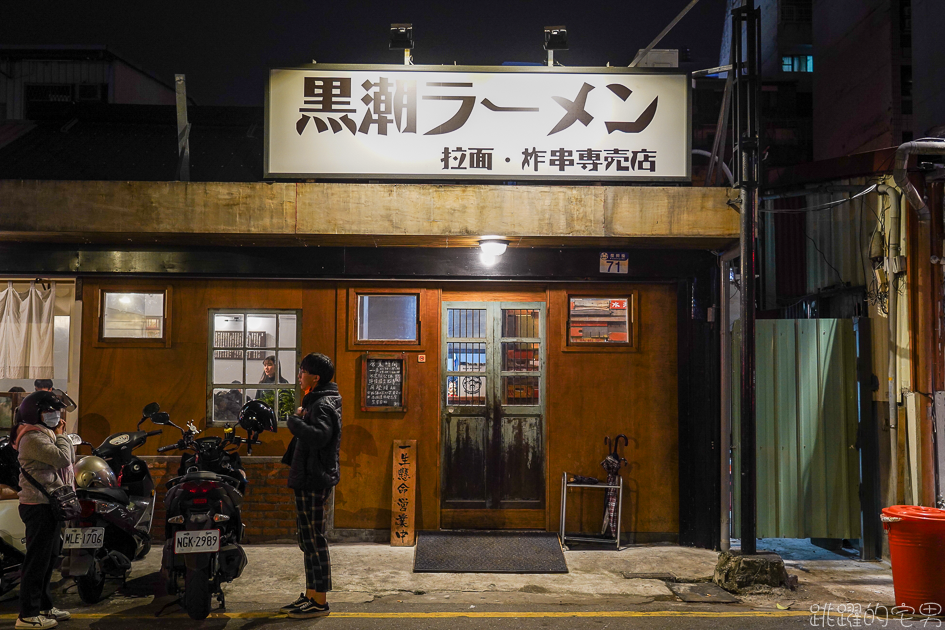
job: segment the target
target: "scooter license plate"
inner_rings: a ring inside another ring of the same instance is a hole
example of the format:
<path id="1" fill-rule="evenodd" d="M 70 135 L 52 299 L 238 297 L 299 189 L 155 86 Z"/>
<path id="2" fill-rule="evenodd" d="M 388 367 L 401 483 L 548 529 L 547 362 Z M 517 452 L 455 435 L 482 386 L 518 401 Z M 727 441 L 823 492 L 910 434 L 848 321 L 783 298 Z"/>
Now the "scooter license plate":
<path id="1" fill-rule="evenodd" d="M 104 532 L 104 527 L 93 527 L 89 528 L 65 528 L 63 544 L 63 549 L 96 549 L 103 546 Z"/>
<path id="2" fill-rule="evenodd" d="M 211 530 L 179 531 L 175 533 L 175 554 L 201 553 L 218 552 L 220 547 L 220 530 L 215 529 Z"/>

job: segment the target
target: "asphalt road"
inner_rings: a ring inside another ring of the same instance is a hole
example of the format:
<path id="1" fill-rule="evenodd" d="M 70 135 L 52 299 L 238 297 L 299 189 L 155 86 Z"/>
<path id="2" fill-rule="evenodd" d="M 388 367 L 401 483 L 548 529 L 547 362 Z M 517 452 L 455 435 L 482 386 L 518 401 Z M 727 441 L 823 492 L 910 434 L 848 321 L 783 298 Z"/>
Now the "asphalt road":
<path id="1" fill-rule="evenodd" d="M 215 603 L 211 617 L 201 622 L 191 620 L 169 596 L 153 596 L 156 575 L 145 575 L 131 581 L 112 596 L 92 606 L 83 605 L 72 585 L 56 596 L 57 605 L 73 612 L 73 619 L 60 625 L 67 630 L 123 630 L 140 627 L 150 630 L 179 630 L 184 627 L 204 630 L 254 630 L 258 628 L 296 628 L 419 629 L 513 628 L 517 630 L 591 628 L 635 628 L 659 630 L 678 630 L 682 628 L 729 629 L 743 628 L 772 629 L 812 627 L 851 627 L 853 620 L 832 614 L 831 618 L 815 617 L 807 610 L 760 610 L 737 604 L 722 605 L 688 604 L 660 601 L 633 605 L 619 598 L 568 597 L 555 604 L 549 596 L 529 599 L 520 595 L 505 601 L 479 593 L 409 594 L 378 597 L 366 602 L 337 602 L 332 605 L 332 614 L 324 619 L 292 620 L 275 612 L 283 602 L 245 603 L 230 601 L 225 612 Z M 9 593 L 0 604 L 0 628 L 12 628 L 17 614 L 17 599 Z M 860 619 L 859 627 L 930 627 L 919 620 L 906 621 L 875 619 L 868 625 Z"/>

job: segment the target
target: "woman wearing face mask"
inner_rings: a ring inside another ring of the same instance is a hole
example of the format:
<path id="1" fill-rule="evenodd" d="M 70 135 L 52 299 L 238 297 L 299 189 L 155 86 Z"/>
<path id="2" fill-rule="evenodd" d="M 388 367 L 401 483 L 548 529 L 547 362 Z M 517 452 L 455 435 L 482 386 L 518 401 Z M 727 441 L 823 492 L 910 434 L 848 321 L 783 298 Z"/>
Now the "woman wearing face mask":
<path id="1" fill-rule="evenodd" d="M 67 405 L 51 391 L 38 391 L 25 398 L 18 408 L 19 428 L 15 444 L 21 471 L 20 477 L 19 512 L 25 526 L 26 548 L 20 588 L 19 615 L 15 625 L 18 630 L 54 628 L 60 621 L 70 619 L 70 613 L 57 609 L 52 604 L 49 587 L 52 572 L 61 547 L 60 524 L 54 516 L 46 495 L 23 475 L 24 470 L 49 493 L 64 485 L 72 484 L 71 472 L 75 457 L 74 445 L 64 434 L 65 423 L 61 412 Z"/>

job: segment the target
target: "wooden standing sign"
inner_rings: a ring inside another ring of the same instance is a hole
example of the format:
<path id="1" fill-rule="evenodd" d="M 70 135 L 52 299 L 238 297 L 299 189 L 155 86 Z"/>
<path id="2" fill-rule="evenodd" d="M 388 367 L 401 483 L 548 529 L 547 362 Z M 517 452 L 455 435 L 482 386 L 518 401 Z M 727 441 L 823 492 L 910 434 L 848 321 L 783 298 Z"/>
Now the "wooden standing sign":
<path id="1" fill-rule="evenodd" d="M 362 356 L 361 405 L 362 411 L 402 412 L 407 410 L 406 387 L 407 374 L 406 369 L 406 354 L 373 353 L 369 352 Z"/>
<path id="2" fill-rule="evenodd" d="M 391 533 L 391 546 L 413 546 L 415 542 L 416 531 L 415 524 L 415 503 L 417 478 L 416 473 L 416 440 L 394 440 L 393 446 L 392 512 Z"/>

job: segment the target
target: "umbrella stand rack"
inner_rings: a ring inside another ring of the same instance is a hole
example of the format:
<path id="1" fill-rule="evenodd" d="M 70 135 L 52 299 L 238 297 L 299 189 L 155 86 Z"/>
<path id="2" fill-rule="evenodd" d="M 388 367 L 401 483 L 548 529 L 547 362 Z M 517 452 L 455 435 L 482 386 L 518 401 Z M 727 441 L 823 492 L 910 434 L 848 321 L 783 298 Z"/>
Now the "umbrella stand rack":
<path id="1" fill-rule="evenodd" d="M 617 476 L 616 483 L 612 484 L 603 483 L 599 484 L 586 484 L 568 482 L 568 472 L 563 472 L 562 477 L 562 490 L 560 522 L 560 530 L 559 534 L 563 548 L 568 551 L 567 541 L 615 544 L 616 550 L 620 551 L 620 531 L 622 512 L 622 501 L 623 489 L 622 476 Z M 568 489 L 572 488 L 617 489 L 618 493 L 617 502 L 617 524 L 615 536 L 607 537 L 599 536 L 593 537 L 589 534 L 569 534 L 565 532 Z"/>

